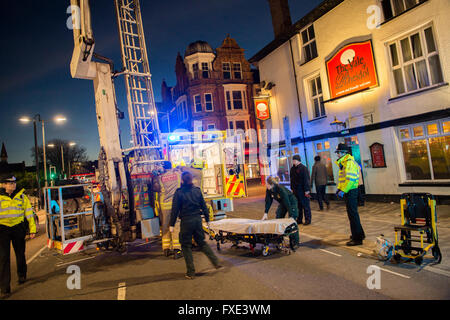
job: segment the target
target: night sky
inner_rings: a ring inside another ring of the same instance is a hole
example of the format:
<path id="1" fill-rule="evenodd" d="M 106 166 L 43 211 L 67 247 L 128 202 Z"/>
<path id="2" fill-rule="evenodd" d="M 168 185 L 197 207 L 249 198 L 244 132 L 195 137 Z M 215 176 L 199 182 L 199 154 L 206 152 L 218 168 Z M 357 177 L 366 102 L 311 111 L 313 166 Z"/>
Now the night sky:
<path id="1" fill-rule="evenodd" d="M 73 48 L 73 33 L 65 25 L 70 14 L 66 13 L 70 0 L 23 0 L 5 2 L 0 13 L 2 48 L 1 52 L 0 103 L 0 141 L 5 143 L 10 163 L 25 161 L 28 166 L 33 164 L 31 149 L 34 145 L 33 124 L 23 125 L 17 120 L 22 116 L 40 114 L 46 122 L 46 141 L 57 138 L 73 141 L 86 148 L 90 160 L 96 160 L 99 149 L 98 134 L 95 113 L 93 82 L 88 80 L 71 79 L 69 67 Z M 268 0 L 141 0 L 142 13 L 156 102 L 160 100 L 160 87 L 164 78 L 170 87 L 175 85 L 175 61 L 178 51 L 182 54 L 190 43 L 199 40 L 207 41 L 213 48 L 217 48 L 229 33 L 244 50 L 247 60 L 274 39 Z M 116 71 L 121 69 L 120 47 L 113 0 L 91 0 L 93 29 L 96 42 L 95 52 L 114 60 Z M 293 24 L 319 4 L 322 0 L 289 0 Z M 127 108 L 124 82 L 121 78 L 115 82 L 119 109 L 126 112 Z M 121 121 L 123 147 L 129 147 L 129 123 L 127 118 Z M 61 114 L 67 118 L 66 124 L 58 125 L 52 122 L 52 117 Z M 38 142 L 43 144 L 39 125 L 38 130 Z"/>

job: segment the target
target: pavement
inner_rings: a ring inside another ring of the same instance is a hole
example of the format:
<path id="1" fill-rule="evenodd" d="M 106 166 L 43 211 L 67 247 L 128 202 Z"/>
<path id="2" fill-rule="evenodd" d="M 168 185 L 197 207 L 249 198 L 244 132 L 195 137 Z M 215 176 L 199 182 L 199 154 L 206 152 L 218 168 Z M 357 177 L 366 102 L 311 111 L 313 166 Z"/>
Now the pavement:
<path id="1" fill-rule="evenodd" d="M 318 240 L 327 245 L 345 248 L 366 255 L 376 256 L 376 238 L 382 234 L 388 241 L 395 242 L 394 226 L 401 224 L 400 203 L 365 202 L 364 206 L 358 207 L 361 223 L 366 234 L 366 238 L 361 246 L 347 247 L 345 242 L 349 242 L 350 226 L 344 201 L 330 201 L 330 210 L 319 211 L 318 201 L 311 200 L 312 224 L 305 226 L 299 224 L 300 234 L 300 242 L 302 242 L 302 235 Z M 450 276 L 450 230 L 450 205 L 437 205 L 437 225 L 439 245 L 442 255 L 442 260 L 440 264 L 435 264 L 430 252 L 425 258 L 422 267 Z M 235 200 L 234 207 L 235 211 L 229 214 L 228 217 L 255 219 L 261 219 L 264 212 L 264 206 L 265 186 L 253 186 L 248 189 L 249 197 Z M 274 218 L 277 205 L 275 200 L 269 213 L 269 219 Z"/>

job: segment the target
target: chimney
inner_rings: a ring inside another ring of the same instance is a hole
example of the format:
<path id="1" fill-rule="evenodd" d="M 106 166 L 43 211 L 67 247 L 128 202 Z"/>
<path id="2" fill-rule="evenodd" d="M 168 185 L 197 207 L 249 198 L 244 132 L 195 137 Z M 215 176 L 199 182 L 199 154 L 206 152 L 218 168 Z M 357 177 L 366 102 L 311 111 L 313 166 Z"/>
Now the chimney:
<path id="1" fill-rule="evenodd" d="M 289 7 L 288 0 L 268 0 L 270 7 L 271 14 L 272 18 L 272 21 L 275 37 L 276 38 L 288 30 L 289 30 L 292 24 Z"/>

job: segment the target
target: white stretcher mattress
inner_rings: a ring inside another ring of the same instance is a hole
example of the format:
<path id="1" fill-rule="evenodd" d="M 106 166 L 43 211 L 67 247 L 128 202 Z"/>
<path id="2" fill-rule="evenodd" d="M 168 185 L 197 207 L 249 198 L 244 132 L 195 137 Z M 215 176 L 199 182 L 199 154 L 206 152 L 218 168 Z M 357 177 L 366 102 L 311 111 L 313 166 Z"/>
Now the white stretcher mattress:
<path id="1" fill-rule="evenodd" d="M 215 232 L 221 231 L 228 232 L 244 234 L 272 234 L 283 235 L 287 227 L 292 224 L 297 222 L 292 218 L 283 219 L 261 220 L 244 219 L 236 218 L 232 218 L 228 219 L 224 219 L 210 222 L 210 228 Z"/>

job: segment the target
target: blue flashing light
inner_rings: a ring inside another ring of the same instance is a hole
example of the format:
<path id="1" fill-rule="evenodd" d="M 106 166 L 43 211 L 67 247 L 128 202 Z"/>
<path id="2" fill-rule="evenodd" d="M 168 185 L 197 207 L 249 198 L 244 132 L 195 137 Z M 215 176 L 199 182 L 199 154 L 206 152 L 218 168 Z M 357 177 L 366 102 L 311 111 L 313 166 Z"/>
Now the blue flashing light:
<path id="1" fill-rule="evenodd" d="M 169 135 L 168 139 L 170 142 L 174 142 L 179 141 L 180 137 L 177 135 Z"/>

